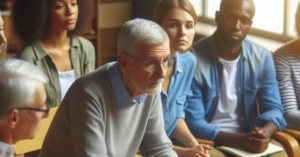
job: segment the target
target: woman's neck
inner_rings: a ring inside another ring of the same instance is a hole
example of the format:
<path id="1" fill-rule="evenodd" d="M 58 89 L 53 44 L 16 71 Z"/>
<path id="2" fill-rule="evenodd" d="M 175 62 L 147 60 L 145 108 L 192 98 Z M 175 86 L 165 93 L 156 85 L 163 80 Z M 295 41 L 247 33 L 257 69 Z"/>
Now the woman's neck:
<path id="1" fill-rule="evenodd" d="M 44 46 L 48 47 L 57 48 L 61 48 L 67 45 L 69 45 L 70 41 L 70 37 L 68 36 L 68 32 L 66 30 L 62 31 L 58 31 L 56 30 L 50 29 L 46 38 L 41 40 L 41 42 Z"/>

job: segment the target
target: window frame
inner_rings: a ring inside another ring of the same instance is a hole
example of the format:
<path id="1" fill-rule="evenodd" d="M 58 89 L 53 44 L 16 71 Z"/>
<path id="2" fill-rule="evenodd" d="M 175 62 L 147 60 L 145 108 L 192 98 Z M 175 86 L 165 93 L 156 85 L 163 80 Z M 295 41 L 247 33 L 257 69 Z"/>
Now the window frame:
<path id="1" fill-rule="evenodd" d="M 297 37 L 292 37 L 288 34 L 289 24 L 288 22 L 289 18 L 289 8 L 290 0 L 284 0 L 284 12 L 283 29 L 284 29 L 282 34 L 274 33 L 276 32 L 271 32 L 257 28 L 251 27 L 249 31 L 249 35 L 250 34 L 277 41 L 281 42 L 285 42 L 290 41 L 296 38 Z M 216 26 L 217 24 L 214 19 L 207 18 L 207 11 L 208 7 L 206 7 L 207 5 L 207 1 L 209 0 L 202 0 L 202 9 L 201 16 L 198 16 L 198 22 L 206 23 L 209 24 L 214 25 Z M 295 15 L 290 15 L 293 16 Z"/>

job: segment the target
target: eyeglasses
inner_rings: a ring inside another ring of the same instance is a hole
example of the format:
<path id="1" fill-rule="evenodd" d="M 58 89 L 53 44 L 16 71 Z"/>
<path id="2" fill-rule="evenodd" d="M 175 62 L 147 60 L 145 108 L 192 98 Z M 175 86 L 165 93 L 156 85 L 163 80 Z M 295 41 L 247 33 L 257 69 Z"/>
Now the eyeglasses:
<path id="1" fill-rule="evenodd" d="M 15 109 L 22 110 L 32 110 L 41 112 L 45 112 L 46 117 L 49 113 L 50 108 L 48 103 L 46 103 L 46 109 L 41 109 L 29 107 L 25 107 L 17 108 Z"/>
<path id="2" fill-rule="evenodd" d="M 147 64 L 147 68 L 146 68 L 148 72 L 153 72 L 159 68 L 161 64 L 162 65 L 164 65 L 162 66 L 166 69 L 170 67 L 171 67 L 175 60 L 175 57 L 174 56 L 170 54 L 170 56 L 169 54 L 165 60 L 162 61 L 164 62 L 155 61 L 151 61 L 148 63 Z M 137 61 L 139 61 L 136 58 L 127 53 L 123 53 L 126 55 Z"/>

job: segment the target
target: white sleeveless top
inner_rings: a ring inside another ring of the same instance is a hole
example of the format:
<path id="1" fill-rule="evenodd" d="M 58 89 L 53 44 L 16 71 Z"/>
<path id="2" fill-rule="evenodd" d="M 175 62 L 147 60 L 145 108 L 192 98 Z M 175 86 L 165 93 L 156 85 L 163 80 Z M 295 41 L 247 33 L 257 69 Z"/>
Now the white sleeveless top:
<path id="1" fill-rule="evenodd" d="M 69 88 L 75 80 L 75 73 L 73 69 L 68 71 L 62 72 L 58 72 L 59 79 L 61 90 L 61 100 L 63 99 L 65 95 Z"/>

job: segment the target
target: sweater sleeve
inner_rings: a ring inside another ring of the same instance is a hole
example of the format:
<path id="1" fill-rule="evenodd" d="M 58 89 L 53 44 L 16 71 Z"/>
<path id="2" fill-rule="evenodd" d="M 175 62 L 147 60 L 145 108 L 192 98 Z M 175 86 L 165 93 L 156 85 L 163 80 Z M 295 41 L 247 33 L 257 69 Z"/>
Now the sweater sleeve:
<path id="1" fill-rule="evenodd" d="M 282 54 L 278 52 L 277 51 L 274 55 L 274 60 L 276 68 L 277 75 L 277 79 L 279 83 L 279 87 L 281 96 L 282 104 L 284 108 L 284 115 L 287 122 L 289 126 L 300 129 L 300 111 L 298 110 L 298 106 L 293 81 L 294 81 L 292 77 L 292 68 L 289 62 L 286 57 Z"/>
<path id="2" fill-rule="evenodd" d="M 191 88 L 193 92 L 193 96 L 189 99 L 188 104 L 188 105 L 185 111 L 186 113 L 186 122 L 192 134 L 197 138 L 205 139 L 210 140 L 214 140 L 216 136 L 221 130 L 218 126 L 209 124 L 205 117 L 206 112 L 204 107 L 203 100 L 202 91 L 197 82 L 194 78 L 192 84 Z"/>
<path id="3" fill-rule="evenodd" d="M 154 97 L 152 104 L 151 112 L 148 118 L 148 121 L 145 133 L 141 144 L 139 149 L 143 157 L 177 157 L 177 154 L 173 151 L 171 142 L 167 136 L 164 129 L 164 124 L 161 101 L 160 94 L 158 94 L 158 95 Z"/>

